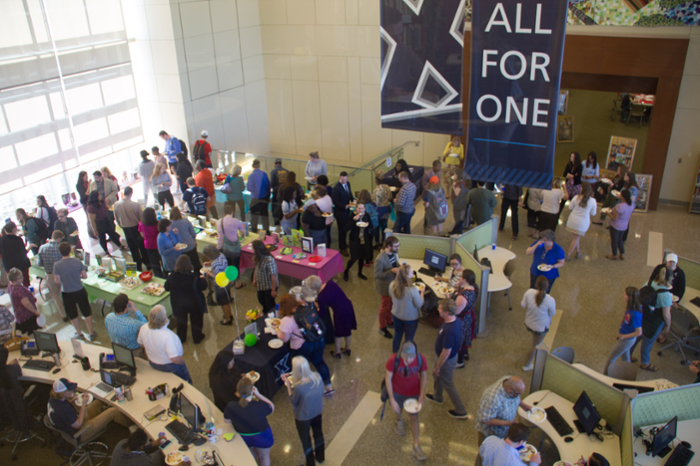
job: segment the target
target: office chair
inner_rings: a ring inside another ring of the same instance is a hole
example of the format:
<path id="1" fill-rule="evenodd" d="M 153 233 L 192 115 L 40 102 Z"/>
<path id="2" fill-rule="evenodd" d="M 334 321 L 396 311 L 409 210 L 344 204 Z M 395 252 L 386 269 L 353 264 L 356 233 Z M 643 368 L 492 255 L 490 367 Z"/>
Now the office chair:
<path id="1" fill-rule="evenodd" d="M 618 99 L 612 99 L 613 103 L 613 105 L 611 113 L 611 121 L 614 121 L 616 116 L 620 115 L 621 110 L 619 105 L 618 104 Z"/>
<path id="2" fill-rule="evenodd" d="M 645 116 L 646 108 L 640 105 L 632 104 L 627 118 L 626 125 L 628 124 L 631 117 L 639 118 L 639 126 L 641 127 Z"/>
<path id="3" fill-rule="evenodd" d="M 569 347 L 560 347 L 554 350 L 553 350 L 551 354 L 569 363 L 569 364 L 573 364 L 575 356 L 575 353 L 573 349 Z"/>
<path id="4" fill-rule="evenodd" d="M 516 267 L 514 260 L 510 260 L 505 264 L 503 273 L 508 279 L 508 280 L 512 282 L 511 277 L 515 271 Z M 507 289 L 505 293 L 508 298 L 509 310 L 512 310 L 511 300 L 510 293 L 510 289 Z"/>
<path id="5" fill-rule="evenodd" d="M 619 379 L 629 381 L 636 381 L 638 366 L 635 364 L 629 362 L 625 362 L 618 359 L 608 368 L 608 376 Z"/>
<path id="6" fill-rule="evenodd" d="M 672 325 L 670 331 L 667 332 L 667 344 L 658 350 L 658 355 L 662 357 L 662 352 L 667 349 L 673 348 L 675 352 L 680 352 L 681 356 L 681 365 L 686 364 L 690 360 L 686 357 L 684 349 L 693 351 L 696 356 L 700 356 L 700 349 L 690 344 L 690 341 L 700 338 L 697 334 L 700 332 L 700 327 L 693 314 L 684 309 L 678 309 L 672 308 Z M 694 332 L 697 336 L 690 337 Z"/>
<path id="7" fill-rule="evenodd" d="M 51 431 L 55 433 L 60 434 L 60 438 L 71 446 L 71 451 L 67 452 L 58 451 L 58 443 L 56 447 L 57 453 L 62 454 L 66 456 L 70 455 L 68 463 L 72 466 L 80 466 L 87 462 L 91 466 L 97 466 L 110 458 L 107 445 L 103 443 L 95 441 L 106 431 L 106 428 L 85 439 L 81 438 L 82 434 L 90 425 L 88 424 L 75 434 L 71 435 L 56 428 L 51 421 L 47 413 L 45 414 L 43 420 L 46 427 Z"/>
<path id="8" fill-rule="evenodd" d="M 14 444 L 11 454 L 11 458 L 14 462 L 17 458 L 15 451 L 20 444 L 33 439 L 41 440 L 42 448 L 46 445 L 46 441 L 36 433 L 33 429 L 35 423 L 30 412 L 28 400 L 36 386 L 32 384 L 23 395 L 21 388 L 9 389 L 0 389 L 0 418 L 3 424 L 7 424 L 11 426 L 8 432 L 0 441 L 4 441 Z"/>

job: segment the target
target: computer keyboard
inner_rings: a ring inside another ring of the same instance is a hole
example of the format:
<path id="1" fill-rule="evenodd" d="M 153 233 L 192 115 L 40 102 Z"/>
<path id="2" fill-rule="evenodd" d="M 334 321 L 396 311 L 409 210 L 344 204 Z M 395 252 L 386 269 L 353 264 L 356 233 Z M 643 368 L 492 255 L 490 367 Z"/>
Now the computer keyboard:
<path id="1" fill-rule="evenodd" d="M 115 386 L 132 386 L 136 382 L 136 378 L 118 372 L 114 372 L 110 371 L 109 373 L 112 377 Z"/>
<path id="2" fill-rule="evenodd" d="M 51 360 L 31 359 L 24 363 L 22 367 L 27 369 L 43 371 L 47 372 L 51 370 L 55 367 L 55 362 Z"/>
<path id="3" fill-rule="evenodd" d="M 544 409 L 547 415 L 547 420 L 555 429 L 559 435 L 563 437 L 570 434 L 574 432 L 570 425 L 566 422 L 556 408 L 552 406 Z"/>
<path id="4" fill-rule="evenodd" d="M 187 445 L 193 441 L 194 439 L 189 428 L 183 423 L 176 419 L 167 424 L 165 428 L 169 433 L 173 435 L 178 442 L 183 445 Z"/>
<path id="5" fill-rule="evenodd" d="M 665 466 L 686 466 L 689 464 L 695 453 L 691 450 L 683 445 L 679 443 L 674 449 L 667 461 L 666 460 Z"/>
<path id="6" fill-rule="evenodd" d="M 418 270 L 419 273 L 432 277 L 436 277 L 434 276 L 439 275 L 442 273 L 438 270 L 433 268 L 428 269 L 428 268 L 423 267 Z"/>

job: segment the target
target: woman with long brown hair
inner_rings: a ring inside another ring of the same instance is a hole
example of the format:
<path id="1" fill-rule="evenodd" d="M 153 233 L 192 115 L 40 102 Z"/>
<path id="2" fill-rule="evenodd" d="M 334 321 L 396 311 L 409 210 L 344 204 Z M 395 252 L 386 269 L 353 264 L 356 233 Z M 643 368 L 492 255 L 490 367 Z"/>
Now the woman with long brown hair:
<path id="1" fill-rule="evenodd" d="M 624 317 L 619 329 L 616 343 L 607 360 L 605 365 L 604 374 L 608 376 L 608 369 L 621 355 L 623 360 L 630 363 L 630 349 L 635 343 L 638 337 L 642 335 L 642 311 L 639 299 L 639 290 L 634 287 L 627 287 L 624 293 L 626 304 L 626 308 Z"/>
<path id="2" fill-rule="evenodd" d="M 566 258 L 570 258 L 574 250 L 576 250 L 576 259 L 581 256 L 579 249 L 580 247 L 580 238 L 584 236 L 590 226 L 590 218 L 596 214 L 596 202 L 592 195 L 591 185 L 587 183 L 582 183 L 581 194 L 576 195 L 569 204 L 569 207 L 572 211 L 567 221 L 566 229 L 574 235 Z"/>
<path id="3" fill-rule="evenodd" d="M 576 195 L 581 194 L 582 184 L 581 179 L 583 168 L 580 155 L 577 151 L 570 154 L 570 159 L 564 170 L 563 176 L 566 180 L 566 189 L 570 200 Z"/>
<path id="4" fill-rule="evenodd" d="M 556 305 L 555 301 L 547 292 L 549 285 L 547 278 L 543 276 L 539 276 L 535 283 L 535 289 L 528 289 L 525 293 L 521 303 L 521 307 L 526 308 L 525 325 L 528 331 L 532 333 L 532 351 L 528 360 L 523 368 L 524 371 L 529 371 L 534 368 L 533 363 L 536 353 L 536 348 L 544 339 L 551 325 L 551 320 L 556 312 Z"/>
<path id="5" fill-rule="evenodd" d="M 425 288 L 417 288 L 411 283 L 415 273 L 409 265 L 405 264 L 400 266 L 396 277 L 389 287 L 389 294 L 392 299 L 392 313 L 395 331 L 392 348 L 392 353 L 397 353 L 401 345 L 403 336 L 405 331 L 405 341 L 413 341 L 418 327 L 418 320 L 420 316 L 420 310 L 424 301 L 424 292 Z"/>
<path id="6" fill-rule="evenodd" d="M 469 355 L 468 351 L 471 346 L 472 341 L 476 336 L 477 322 L 475 308 L 479 293 L 479 288 L 476 282 L 476 275 L 471 269 L 463 269 L 460 280 L 456 286 L 458 290 L 455 295 L 455 300 L 457 307 L 457 316 L 461 323 L 461 340 L 460 349 L 458 355 L 457 368 L 464 367 L 464 361 L 469 359 Z"/>

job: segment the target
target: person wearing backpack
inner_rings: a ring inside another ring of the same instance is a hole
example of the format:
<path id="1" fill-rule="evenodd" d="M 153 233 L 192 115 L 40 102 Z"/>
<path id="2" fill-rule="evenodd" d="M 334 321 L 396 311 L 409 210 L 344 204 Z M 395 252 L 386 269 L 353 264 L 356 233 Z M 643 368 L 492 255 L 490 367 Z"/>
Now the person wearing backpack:
<path id="1" fill-rule="evenodd" d="M 48 232 L 48 224 L 41 219 L 28 216 L 25 210 L 19 207 L 16 211 L 16 217 L 23 230 L 23 234 L 26 242 L 33 254 L 37 255 L 40 246 L 47 241 L 49 237 Z"/>
<path id="2" fill-rule="evenodd" d="M 37 198 L 37 209 L 35 214 L 35 218 L 40 218 L 46 222 L 48 231 L 48 237 L 50 237 L 54 229 L 55 222 L 57 218 L 57 213 L 54 207 L 50 206 L 49 205 L 44 195 L 38 195 Z"/>
<path id="3" fill-rule="evenodd" d="M 204 130 L 201 133 L 201 139 L 197 140 L 194 145 L 192 149 L 193 161 L 195 165 L 198 160 L 203 160 L 207 168 L 211 168 L 213 167 L 210 156 L 212 149 L 210 144 L 206 140 L 208 137 L 208 131 Z"/>
<path id="4" fill-rule="evenodd" d="M 397 415 L 396 430 L 402 437 L 405 433 L 404 423 L 402 417 L 403 407 L 406 400 L 411 399 L 417 399 L 419 407 L 423 404 L 427 379 L 427 364 L 424 356 L 418 352 L 415 343 L 411 341 L 406 341 L 402 345 L 400 353 L 396 352 L 389 359 L 386 364 L 385 382 L 386 396 L 392 408 Z M 412 455 L 421 462 L 427 458 L 419 444 L 419 427 L 418 412 L 409 414 L 413 442 Z"/>
<path id="5" fill-rule="evenodd" d="M 207 190 L 197 186 L 194 178 L 190 176 L 187 180 L 187 184 L 188 188 L 183 192 L 182 200 L 188 205 L 189 211 L 191 214 L 199 216 L 206 216 L 207 212 L 207 201 L 209 196 Z"/>
<path id="6" fill-rule="evenodd" d="M 508 210 L 509 208 L 511 212 L 511 220 L 512 236 L 511 240 L 517 240 L 519 231 L 518 214 L 518 207 L 523 193 L 522 188 L 523 187 L 507 184 L 503 188 L 503 192 L 499 227 L 499 231 L 503 231 Z"/>
<path id="7" fill-rule="evenodd" d="M 637 345 L 641 340 L 641 369 L 654 372 L 659 368 L 650 363 L 650 354 L 655 340 L 671 328 L 671 315 L 670 308 L 672 304 L 672 295 L 670 291 L 672 286 L 672 271 L 666 267 L 662 267 L 654 279 L 640 289 L 640 301 L 642 308 L 642 337 L 638 339 L 630 349 L 630 355 L 632 355 Z M 631 362 L 636 362 L 637 358 L 631 357 Z"/>
<path id="8" fill-rule="evenodd" d="M 277 337 L 285 342 L 289 342 L 291 357 L 302 356 L 312 363 L 321 377 L 325 386 L 324 395 L 331 395 L 334 391 L 331 381 L 329 368 L 323 359 L 323 355 L 325 343 L 322 335 L 315 341 L 309 341 L 310 336 L 305 337 L 303 336 L 298 323 L 296 313 L 301 313 L 308 308 L 300 303 L 292 294 L 285 294 L 280 298 L 279 307 L 279 315 L 282 321 L 276 331 Z M 322 323 L 317 313 L 318 322 Z"/>
<path id="9" fill-rule="evenodd" d="M 433 235 L 443 231 L 442 225 L 446 220 L 448 213 L 448 206 L 443 188 L 440 185 L 440 180 L 436 175 L 430 178 L 423 196 L 427 225 L 431 228 Z"/>

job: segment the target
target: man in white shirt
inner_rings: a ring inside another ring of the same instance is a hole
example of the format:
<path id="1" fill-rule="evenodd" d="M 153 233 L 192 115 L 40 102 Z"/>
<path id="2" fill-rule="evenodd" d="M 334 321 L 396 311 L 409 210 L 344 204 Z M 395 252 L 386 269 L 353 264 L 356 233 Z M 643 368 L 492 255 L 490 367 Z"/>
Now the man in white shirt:
<path id="1" fill-rule="evenodd" d="M 523 446 L 529 436 L 529 428 L 524 425 L 516 422 L 509 427 L 507 437 L 502 439 L 495 435 L 486 438 L 479 449 L 479 455 L 482 460 L 484 466 L 524 466 L 526 463 L 521 460 L 519 451 Z M 529 466 L 537 465 L 541 464 L 541 457 L 539 452 L 530 457 Z"/>
<path id="2" fill-rule="evenodd" d="M 161 305 L 156 305 L 152 309 L 148 317 L 148 324 L 141 327 L 138 336 L 137 341 L 140 346 L 145 349 L 150 365 L 155 369 L 160 371 L 173 373 L 192 385 L 192 380 L 185 362 L 183 358 L 183 349 L 182 344 L 178 336 L 167 327 L 168 323 L 168 319 L 165 308 Z"/>

